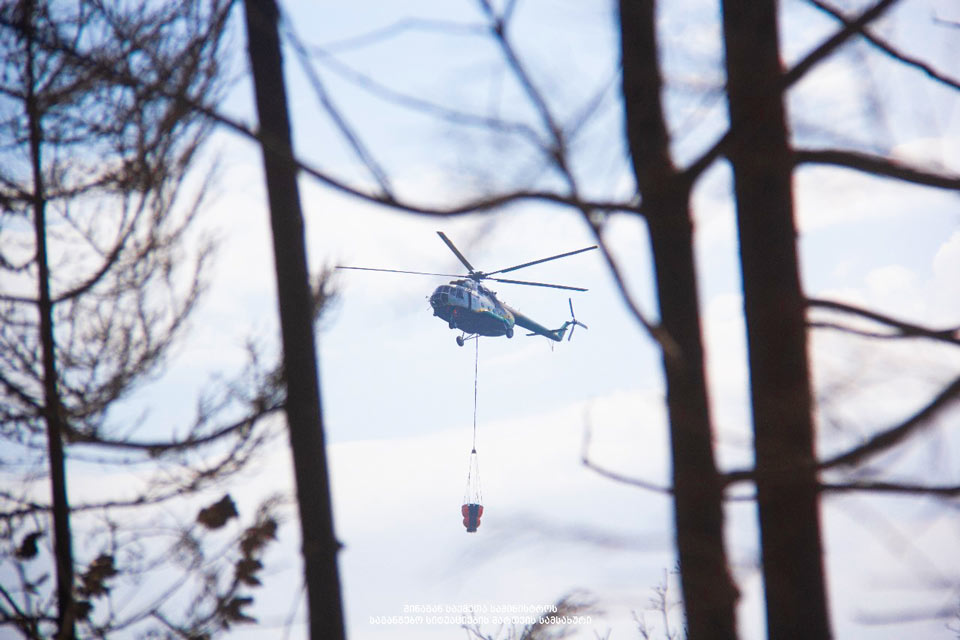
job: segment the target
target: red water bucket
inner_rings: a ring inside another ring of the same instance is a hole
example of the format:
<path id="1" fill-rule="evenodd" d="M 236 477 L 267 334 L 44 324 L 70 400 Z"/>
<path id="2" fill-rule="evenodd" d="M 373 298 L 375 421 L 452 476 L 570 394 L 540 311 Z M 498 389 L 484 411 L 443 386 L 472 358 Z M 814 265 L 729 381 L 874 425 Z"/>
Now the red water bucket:
<path id="1" fill-rule="evenodd" d="M 476 532 L 480 524 L 480 518 L 483 513 L 483 506 L 475 503 L 467 503 L 462 505 L 461 510 L 463 518 L 463 523 L 467 532 Z"/>

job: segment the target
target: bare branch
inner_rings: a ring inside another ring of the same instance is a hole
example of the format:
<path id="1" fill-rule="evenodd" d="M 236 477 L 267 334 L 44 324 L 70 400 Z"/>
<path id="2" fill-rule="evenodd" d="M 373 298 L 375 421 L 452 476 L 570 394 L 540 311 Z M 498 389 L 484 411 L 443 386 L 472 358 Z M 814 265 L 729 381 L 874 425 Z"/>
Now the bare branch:
<path id="1" fill-rule="evenodd" d="M 395 200 L 388 176 L 364 144 L 355 130 L 349 125 L 344 116 L 334 104 L 332 99 L 326 90 L 320 77 L 308 60 L 308 52 L 293 27 L 292 21 L 285 16 L 283 21 L 287 39 L 291 43 L 301 67 L 318 99 L 334 123 L 355 153 L 376 181 L 382 190 L 381 197 L 391 201 Z"/>
<path id="2" fill-rule="evenodd" d="M 92 445 L 109 448 L 144 451 L 154 456 L 169 452 L 191 449 L 211 444 L 238 432 L 251 429 L 257 422 L 284 409 L 284 402 L 280 402 L 263 407 L 254 414 L 242 418 L 207 434 L 188 437 L 182 440 L 156 441 L 132 441 L 125 439 L 112 439 L 72 429 L 68 430 L 67 436 L 72 444 L 84 445 Z"/>
<path id="3" fill-rule="evenodd" d="M 601 467 L 592 461 L 589 456 L 589 451 L 591 435 L 591 428 L 588 422 L 584 429 L 584 434 L 581 449 L 581 462 L 587 468 L 606 478 L 625 484 L 642 488 L 647 490 L 666 495 L 672 495 L 673 491 L 672 487 L 659 485 L 655 483 L 638 478 L 628 476 Z"/>
<path id="4" fill-rule="evenodd" d="M 902 422 L 875 435 L 866 442 L 845 452 L 819 462 L 816 466 L 818 470 L 826 470 L 844 466 L 848 467 L 862 463 L 865 459 L 884 452 L 905 440 L 919 430 L 929 425 L 930 421 L 960 399 L 960 377 L 957 377 L 924 407 Z M 753 468 L 730 471 L 723 474 L 722 479 L 724 485 L 728 486 L 740 482 L 754 482 L 761 471 Z M 789 469 L 778 469 L 776 473 L 790 473 Z"/>
<path id="5" fill-rule="evenodd" d="M 862 12 L 857 18 L 844 22 L 844 27 L 830 37 L 812 51 L 783 75 L 784 89 L 795 83 L 820 62 L 825 59 L 854 35 L 863 31 L 865 27 L 879 18 L 900 0 L 879 0 L 876 4 Z"/>
<path id="6" fill-rule="evenodd" d="M 490 31 L 496 39 L 505 58 L 514 75 L 536 110 L 545 128 L 549 131 L 554 143 L 554 148 L 550 150 L 555 163 L 565 169 L 565 145 L 562 129 L 556 121 L 542 94 L 536 87 L 529 73 L 507 37 L 506 32 L 513 5 L 508 6 L 503 15 L 497 16 L 489 0 L 477 0 L 490 22 Z"/>
<path id="7" fill-rule="evenodd" d="M 622 300 L 634 317 L 648 334 L 661 348 L 668 357 L 674 358 L 679 356 L 680 351 L 678 346 L 671 336 L 659 325 L 650 321 L 629 292 L 619 266 L 606 244 L 602 236 L 601 229 L 597 226 L 591 225 L 596 240 L 609 270 L 613 277 Z M 590 210 L 582 210 L 584 216 L 589 222 L 590 216 Z"/>
<path id="8" fill-rule="evenodd" d="M 920 59 L 906 54 L 898 50 L 863 27 L 859 27 L 856 31 L 875 47 L 896 60 L 920 71 L 932 79 L 948 87 L 960 90 L 960 81 L 950 77 Z M 821 0 L 807 0 L 815 7 L 837 19 L 846 26 L 852 25 L 850 21 L 837 9 L 828 5 Z"/>
<path id="9" fill-rule="evenodd" d="M 662 486 L 642 479 L 624 475 L 601 467 L 597 465 L 587 458 L 583 457 L 582 462 L 587 468 L 602 476 L 617 482 L 638 487 L 646 490 L 665 495 L 672 495 L 674 490 L 670 487 Z"/>
<path id="10" fill-rule="evenodd" d="M 836 324 L 820 322 L 810 324 L 810 326 L 819 326 L 876 338 L 928 338 L 960 346 L 960 327 L 936 330 L 893 318 L 892 317 L 846 303 L 821 299 L 808 299 L 808 307 L 825 309 L 842 312 L 862 317 L 894 329 L 897 333 L 873 333 L 854 328 Z"/>
<path id="11" fill-rule="evenodd" d="M 892 333 L 876 331 L 871 331 L 855 327 L 844 325 L 837 322 L 821 321 L 810 321 L 806 325 L 812 329 L 827 329 L 871 339 L 884 340 L 899 340 L 910 337 L 899 333 Z"/>
<path id="12" fill-rule="evenodd" d="M 325 43 L 322 47 L 328 51 L 338 51 L 361 48 L 380 43 L 413 30 L 438 31 L 446 34 L 451 32 L 464 35 L 485 36 L 488 32 L 487 26 L 482 25 L 434 19 L 414 18 L 403 18 L 393 23 L 356 36 L 352 36 L 341 40 Z"/>
<path id="13" fill-rule="evenodd" d="M 880 17 L 899 0 L 881 0 L 860 14 L 856 19 L 846 22 L 844 27 L 819 45 L 793 67 L 782 75 L 782 92 L 786 90 L 798 81 L 815 66 L 830 55 L 851 37 L 861 31 L 869 24 Z M 728 147 L 743 127 L 750 127 L 750 122 L 731 122 L 728 130 L 703 154 L 683 171 L 684 178 L 690 185 L 718 158 L 726 153 Z"/>
<path id="14" fill-rule="evenodd" d="M 899 162 L 891 159 L 855 151 L 834 149 L 806 150 L 798 149 L 793 152 L 795 165 L 808 164 L 824 164 L 844 167 L 875 175 L 891 178 L 910 183 L 949 190 L 960 190 L 960 175 L 943 174 L 927 170 L 922 170 L 906 166 Z"/>
<path id="15" fill-rule="evenodd" d="M 13 611 L 14 615 L 10 616 L 4 611 L 0 609 L 6 619 L 11 621 L 15 625 L 23 632 L 28 639 L 33 640 L 40 637 L 35 628 L 35 618 L 26 614 L 18 605 L 16 601 L 0 583 L 0 593 L 7 604 Z"/>
<path id="16" fill-rule="evenodd" d="M 470 200 L 447 207 L 438 207 L 390 199 L 361 190 L 296 158 L 291 158 L 299 170 L 322 183 L 340 192 L 367 202 L 385 206 L 397 210 L 424 216 L 449 217 L 485 212 L 527 201 L 541 201 L 569 207 L 579 211 L 592 210 L 603 212 L 628 212 L 643 215 L 642 206 L 629 202 L 590 200 L 584 200 L 574 196 L 560 194 L 553 192 L 521 189 L 502 194 Z M 212 120 L 251 140 L 260 142 L 262 138 L 245 124 L 216 111 L 197 105 L 191 105 Z M 272 147 L 268 140 L 262 142 Z"/>
<path id="17" fill-rule="evenodd" d="M 472 199 L 446 207 L 440 207 L 395 200 L 388 196 L 375 194 L 359 188 L 292 156 L 286 151 L 289 161 L 306 174 L 329 187 L 365 202 L 386 206 L 396 210 L 426 216 L 449 217 L 485 212 L 527 201 L 542 201 L 568 207 L 578 211 L 618 212 L 643 213 L 641 206 L 631 202 L 584 199 L 574 194 L 566 195 L 549 191 L 521 189 L 506 193 Z M 271 141 L 265 140 L 249 125 L 191 97 L 167 91 L 162 87 L 150 87 L 166 97 L 172 99 L 249 140 L 264 144 L 276 152 L 280 152 Z M 119 69 L 88 58 L 65 43 L 59 42 L 44 42 L 44 44 L 74 58 L 76 62 L 97 70 L 130 87 L 142 87 L 144 81 Z M 16 25 L 0 14 L 0 25 L 16 29 Z"/>
<path id="18" fill-rule="evenodd" d="M 328 50 L 317 47 L 311 47 L 310 51 L 323 64 L 342 78 L 383 100 L 408 109 L 424 113 L 443 121 L 457 125 L 485 128 L 491 130 L 515 134 L 530 143 L 533 148 L 540 149 L 544 144 L 540 135 L 526 123 L 518 121 L 510 121 L 457 110 L 432 102 L 417 95 L 412 95 L 395 90 L 356 70 L 334 57 Z M 488 32 L 484 26 L 483 31 Z"/>
<path id="19" fill-rule="evenodd" d="M 960 496 L 960 485 L 948 485 L 936 486 L 893 482 L 873 481 L 857 481 L 845 483 L 823 483 L 819 484 L 819 490 L 823 492 L 841 493 L 852 492 L 861 492 L 901 494 L 920 496 L 928 496 L 951 497 Z"/>
<path id="20" fill-rule="evenodd" d="M 920 410 L 898 425 L 883 431 L 875 435 L 866 442 L 844 453 L 836 455 L 819 463 L 818 468 L 823 470 L 841 466 L 851 466 L 861 463 L 867 458 L 888 450 L 895 445 L 905 440 L 919 430 L 929 425 L 930 421 L 960 399 L 960 377 L 958 377 Z"/>

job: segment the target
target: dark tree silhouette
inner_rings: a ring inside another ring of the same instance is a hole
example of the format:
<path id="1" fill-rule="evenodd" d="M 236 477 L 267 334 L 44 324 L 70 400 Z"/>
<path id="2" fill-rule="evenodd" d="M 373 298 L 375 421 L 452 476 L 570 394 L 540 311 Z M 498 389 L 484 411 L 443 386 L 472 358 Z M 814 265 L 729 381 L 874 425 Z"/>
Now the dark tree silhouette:
<path id="1" fill-rule="evenodd" d="M 782 87 L 776 1 L 738 2 L 728 0 L 722 3 L 730 122 L 735 135 L 726 152 L 734 172 L 753 419 L 757 498 L 769 639 L 830 638 L 830 627 L 825 587 L 815 457 L 811 383 L 808 363 L 804 297 L 801 289 L 793 208 L 792 168 Z"/>
<path id="2" fill-rule="evenodd" d="M 0 513 L 0 634 L 17 631 L 24 638 L 104 637 L 131 628 L 200 637 L 245 620 L 246 591 L 257 584 L 260 557 L 276 526 L 274 502 L 234 523 L 240 513 L 219 508 L 191 522 L 210 489 L 243 466 L 269 434 L 260 424 L 284 404 L 275 365 L 253 358 L 248 370 L 204 392 L 192 424 L 159 431 L 142 417 L 118 417 L 115 407 L 161 371 L 170 347 L 181 337 L 203 287 L 210 244 L 191 240 L 192 227 L 205 200 L 206 183 L 194 188 L 185 181 L 211 126 L 186 104 L 214 104 L 222 92 L 222 45 L 230 3 L 62 3 L 26 0 L 0 7 L 0 415 L 3 467 Z M 180 558 L 180 574 L 136 610 L 115 608 L 125 576 L 176 568 Z M 130 487 L 104 486 L 97 496 L 69 489 L 72 473 L 84 460 L 95 460 L 133 478 Z M 164 523 L 164 537 L 154 504 L 175 502 L 180 519 Z M 154 545 L 148 549 L 136 538 L 150 530 Z M 204 548 L 207 539 L 217 539 L 220 552 Z M 185 612 L 184 598 L 194 599 Z"/>
<path id="3" fill-rule="evenodd" d="M 295 475 L 301 529 L 302 549 L 311 638 L 317 640 L 345 638 L 337 557 L 340 545 L 335 536 L 314 336 L 313 307 L 296 170 L 293 157 L 278 27 L 279 12 L 274 0 L 244 0 L 249 45 L 248 49 L 253 76 L 273 241 L 283 355 L 283 378 L 287 400 L 285 408 Z"/>
<path id="4" fill-rule="evenodd" d="M 676 169 L 670 157 L 669 138 L 661 99 L 663 85 L 658 64 L 654 3 L 642 0 L 621 0 L 620 13 L 624 107 L 626 131 L 637 186 L 643 202 L 652 251 L 660 314 L 661 342 L 670 425 L 676 541 L 689 638 L 736 638 L 735 608 L 737 593 L 728 571 L 723 532 L 722 486 L 714 459 L 695 267 L 692 218 L 689 208 L 690 182 Z"/>

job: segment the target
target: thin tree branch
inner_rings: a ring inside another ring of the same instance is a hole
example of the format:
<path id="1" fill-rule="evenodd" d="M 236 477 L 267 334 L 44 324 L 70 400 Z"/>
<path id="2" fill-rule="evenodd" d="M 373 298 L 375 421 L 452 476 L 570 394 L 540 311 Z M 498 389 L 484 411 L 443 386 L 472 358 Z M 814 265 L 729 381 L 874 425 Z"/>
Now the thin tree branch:
<path id="1" fill-rule="evenodd" d="M 529 190 L 520 190 L 498 195 L 470 200 L 448 207 L 436 207 L 401 201 L 395 201 L 360 190 L 296 158 L 291 158 L 297 168 L 318 181 L 340 192 L 370 203 L 386 206 L 397 210 L 424 216 L 451 217 L 476 213 L 480 213 L 526 201 L 542 201 L 569 207 L 578 210 L 588 209 L 604 212 L 628 212 L 643 215 L 642 206 L 626 202 L 590 200 L 581 200 L 577 198 L 547 191 Z M 244 124 L 214 110 L 198 106 L 198 110 L 214 121 L 253 141 L 261 142 L 269 147 L 273 146 Z"/>
<path id="2" fill-rule="evenodd" d="M 367 92 L 386 101 L 409 109 L 428 114 L 453 124 L 486 128 L 491 130 L 514 133 L 531 143 L 535 149 L 542 149 L 543 141 L 536 131 L 523 122 L 507 121 L 452 109 L 417 96 L 397 91 L 350 67 L 331 54 L 331 49 L 341 48 L 338 43 L 319 47 L 311 47 L 311 52 L 333 71 L 343 78 Z M 404 20 L 356 39 L 363 41 L 379 39 L 415 26 L 427 25 L 436 28 L 459 29 L 473 35 L 485 35 L 489 33 L 489 27 L 485 25 L 464 25 L 445 23 L 441 21 Z"/>
<path id="3" fill-rule="evenodd" d="M 114 440 L 70 428 L 67 432 L 67 436 L 72 444 L 82 445 L 86 444 L 123 450 L 135 450 L 148 452 L 153 455 L 193 448 L 213 443 L 239 431 L 247 430 L 261 420 L 285 408 L 285 403 L 279 402 L 259 411 L 255 414 L 243 418 L 203 436 L 193 436 L 182 440 L 164 441 L 144 441 L 138 442 L 126 440 Z"/>
<path id="4" fill-rule="evenodd" d="M 39 636 L 30 623 L 34 622 L 36 618 L 28 615 L 22 611 L 15 600 L 0 583 L 0 593 L 12 609 L 15 615 L 12 617 L 6 615 L 6 620 L 8 620 L 21 630 L 29 640 L 39 640 Z"/>
<path id="5" fill-rule="evenodd" d="M 589 454 L 591 435 L 591 427 L 588 420 L 584 427 L 581 449 L 581 461 L 584 466 L 604 477 L 621 483 L 639 487 L 647 490 L 666 495 L 673 495 L 673 487 L 659 485 L 642 479 L 624 475 L 601 467 L 592 461 Z"/>
<path id="6" fill-rule="evenodd" d="M 820 470 L 824 470 L 842 466 L 851 466 L 861 463 L 867 458 L 888 450 L 906 439 L 917 431 L 930 423 L 931 419 L 935 417 L 948 407 L 960 400 L 960 377 L 955 379 L 925 406 L 897 426 L 887 429 L 875 435 L 866 442 L 848 451 L 829 458 L 821 462 L 817 465 Z"/>
<path id="7" fill-rule="evenodd" d="M 642 206 L 629 202 L 593 200 L 547 191 L 522 189 L 489 197 L 474 198 L 448 207 L 430 206 L 411 202 L 399 201 L 365 191 L 333 176 L 294 157 L 287 151 L 288 159 L 301 171 L 325 185 L 345 194 L 373 204 L 383 205 L 397 210 L 425 216 L 452 217 L 488 211 L 526 201 L 543 201 L 569 207 L 578 211 L 589 210 L 604 212 L 628 212 L 643 215 Z M 246 123 L 222 113 L 196 99 L 180 94 L 168 92 L 161 87 L 151 87 L 167 98 L 173 99 L 220 125 L 258 144 L 264 144 L 274 152 L 280 152 L 271 141 L 265 140 Z M 142 87 L 146 83 L 126 72 L 90 59 L 63 42 L 44 42 L 45 46 L 51 47 L 87 66 L 108 74 L 116 80 L 130 87 Z M 18 27 L 0 14 L 0 26 L 14 28 Z"/>
<path id="8" fill-rule="evenodd" d="M 879 18 L 900 0 L 881 0 L 861 13 L 857 18 L 849 21 L 845 20 L 843 28 L 825 41 L 783 75 L 784 89 L 793 84 L 800 79 L 815 66 L 831 54 L 854 35 L 862 32 L 867 25 Z"/>
<path id="9" fill-rule="evenodd" d="M 818 321 L 807 322 L 807 326 L 812 329 L 827 329 L 871 339 L 886 340 L 899 340 L 908 337 L 898 333 L 886 333 L 875 331 L 870 331 L 844 325 L 836 322 Z"/>
<path id="10" fill-rule="evenodd" d="M 217 482 L 225 476 L 238 471 L 247 457 L 268 439 L 264 435 L 257 438 L 239 442 L 229 451 L 205 469 L 198 469 L 196 464 L 189 465 L 189 470 L 192 475 L 191 479 L 175 480 L 165 484 L 156 483 L 150 491 L 144 490 L 136 498 L 79 503 L 70 505 L 71 514 L 133 508 L 162 504 L 170 500 L 181 499 L 185 492 L 200 491 L 209 481 Z M 48 513 L 52 510 L 51 505 L 27 500 L 6 492 L 0 492 L 0 498 L 19 505 L 19 509 L 7 510 L 0 513 L 0 522 L 7 522 L 35 514 Z"/>
<path id="11" fill-rule="evenodd" d="M 327 51 L 340 51 L 361 48 L 376 44 L 414 30 L 433 31 L 439 31 L 443 33 L 457 32 L 464 35 L 485 36 L 488 32 L 487 27 L 483 25 L 436 19 L 414 18 L 403 18 L 391 24 L 363 33 L 336 41 L 324 43 L 323 48 Z"/>
<path id="12" fill-rule="evenodd" d="M 66 291 L 62 292 L 54 298 L 54 303 L 58 304 L 78 297 L 90 290 L 100 282 L 111 270 L 119 260 L 137 229 L 141 217 L 147 210 L 147 202 L 141 201 L 130 218 L 118 235 L 113 247 L 105 256 L 100 267 L 83 282 Z M 159 241 L 156 237 L 152 239 L 138 252 L 134 260 L 138 262 L 156 249 Z M 187 226 L 195 214 L 191 213 L 182 225 L 181 230 Z M 206 190 L 209 181 L 205 180 L 201 188 L 201 193 Z M 179 235 L 179 231 L 174 234 Z"/>
<path id="13" fill-rule="evenodd" d="M 292 46 L 302 69 L 306 76 L 315 94 L 337 128 L 380 187 L 381 191 L 380 197 L 390 201 L 395 200 L 389 178 L 386 173 L 340 111 L 334 104 L 319 75 L 309 62 L 307 50 L 298 36 L 289 17 L 283 16 L 284 29 L 288 40 Z"/>
<path id="14" fill-rule="evenodd" d="M 24 390 L 10 381 L 0 371 L 0 384 L 9 392 L 16 396 L 25 404 L 35 410 L 37 416 L 42 410 L 42 404 L 36 399 L 31 396 Z"/>
<path id="15" fill-rule="evenodd" d="M 556 121 L 542 94 L 536 87 L 529 73 L 506 36 L 506 31 L 509 19 L 513 9 L 512 3 L 506 8 L 503 15 L 497 16 L 489 0 L 478 0 L 480 6 L 491 22 L 490 30 L 500 45 L 501 50 L 509 66 L 537 112 L 543 124 L 549 132 L 554 142 L 554 147 L 550 150 L 554 161 L 566 174 L 565 149 L 565 143 L 562 129 Z"/>
<path id="16" fill-rule="evenodd" d="M 782 75 L 782 92 L 786 90 L 798 81 L 817 64 L 826 58 L 851 37 L 861 31 L 870 23 L 877 19 L 900 0 L 881 0 L 860 14 L 857 18 L 846 23 L 844 27 L 823 42 L 789 70 Z M 750 123 L 731 122 L 727 131 L 703 154 L 683 171 L 684 178 L 690 185 L 718 158 L 725 154 L 728 146 L 743 127 L 749 127 Z"/>
<path id="17" fill-rule="evenodd" d="M 880 454 L 905 440 L 916 432 L 929 424 L 930 420 L 960 399 L 960 376 L 949 384 L 926 405 L 904 421 L 877 434 L 864 443 L 845 452 L 831 457 L 817 463 L 816 468 L 821 471 L 843 466 L 847 467 L 859 464 L 869 457 Z M 723 474 L 723 482 L 726 487 L 739 482 L 753 482 L 761 472 L 754 468 L 730 471 Z M 791 470 L 778 469 L 777 473 L 789 472 Z"/>
<path id="18" fill-rule="evenodd" d="M 887 42 L 879 38 L 864 27 L 860 27 L 856 31 L 874 46 L 891 57 L 920 71 L 932 79 L 951 88 L 960 90 L 960 81 L 950 77 L 920 59 L 906 54 L 896 49 Z M 828 5 L 820 0 L 807 0 L 811 4 L 840 21 L 845 26 L 852 23 L 837 9 Z"/>
<path id="19" fill-rule="evenodd" d="M 910 183 L 949 190 L 960 190 L 960 176 L 940 173 L 913 168 L 891 159 L 855 151 L 835 149 L 810 150 L 798 149 L 793 152 L 794 164 L 823 164 L 839 166 L 875 175 L 891 178 Z"/>
<path id="20" fill-rule="evenodd" d="M 859 316 L 895 329 L 898 333 L 892 334 L 871 333 L 854 328 L 830 323 L 811 323 L 811 326 L 822 326 L 867 336 L 881 338 L 928 338 L 960 346 L 960 327 L 937 330 L 896 319 L 892 317 L 846 303 L 822 299 L 811 298 L 807 301 L 809 307 L 832 310 Z"/>
<path id="21" fill-rule="evenodd" d="M 820 483 L 819 490 L 823 492 L 839 493 L 854 492 L 865 492 L 947 497 L 960 496 L 960 485 L 928 485 L 878 481 L 857 481 L 844 483 Z"/>
<path id="22" fill-rule="evenodd" d="M 680 351 L 678 346 L 671 336 L 658 324 L 654 323 L 648 319 L 628 290 L 620 269 L 602 236 L 601 226 L 590 224 L 602 255 L 613 278 L 621 298 L 631 313 L 644 329 L 669 357 L 675 357 L 679 355 Z M 590 222 L 590 212 L 587 208 L 582 210 L 585 219 Z"/>
<path id="23" fill-rule="evenodd" d="M 538 133 L 525 123 L 499 119 L 461 111 L 427 100 L 419 96 L 407 94 L 393 89 L 383 84 L 347 65 L 326 51 L 317 47 L 312 47 L 311 52 L 332 71 L 341 77 L 371 94 L 386 101 L 408 109 L 428 114 L 451 124 L 483 128 L 515 134 L 528 141 L 536 149 L 542 148 L 543 142 Z"/>
<path id="24" fill-rule="evenodd" d="M 587 468 L 602 476 L 620 483 L 638 487 L 646 490 L 665 495 L 673 495 L 674 491 L 671 487 L 663 486 L 638 478 L 629 476 L 603 468 L 594 463 L 586 457 L 582 457 L 582 462 Z"/>

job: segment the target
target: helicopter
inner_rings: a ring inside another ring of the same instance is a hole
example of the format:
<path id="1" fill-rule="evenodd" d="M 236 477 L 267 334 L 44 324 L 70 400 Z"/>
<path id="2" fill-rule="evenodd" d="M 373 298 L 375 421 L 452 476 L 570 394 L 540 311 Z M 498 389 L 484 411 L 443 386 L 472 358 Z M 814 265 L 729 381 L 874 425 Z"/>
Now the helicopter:
<path id="1" fill-rule="evenodd" d="M 500 301 L 495 292 L 481 284 L 483 280 L 577 291 L 588 291 L 584 288 L 538 282 L 491 277 L 523 268 L 596 249 L 596 245 L 489 272 L 477 271 L 452 242 L 441 230 L 437 234 L 469 272 L 461 275 L 339 265 L 335 268 L 358 270 L 449 277 L 456 278 L 447 284 L 438 286 L 428 298 L 434 315 L 447 323 L 450 329 L 461 331 L 461 335 L 456 337 L 456 343 L 462 347 L 466 341 L 480 336 L 513 338 L 515 325 L 531 331 L 528 336 L 540 335 L 560 343 L 566 334 L 570 340 L 577 325 L 587 329 L 586 325 L 576 320 L 573 310 L 572 299 L 568 299 L 571 317 L 557 329 L 549 329 Z"/>

